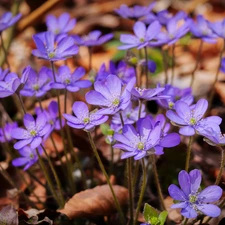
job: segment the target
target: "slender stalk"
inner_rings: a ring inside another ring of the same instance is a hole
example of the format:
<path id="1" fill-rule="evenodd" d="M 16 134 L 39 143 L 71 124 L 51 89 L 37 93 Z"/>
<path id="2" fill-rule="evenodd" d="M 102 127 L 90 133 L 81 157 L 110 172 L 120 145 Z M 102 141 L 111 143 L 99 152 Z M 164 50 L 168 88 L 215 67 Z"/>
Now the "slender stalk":
<path id="1" fill-rule="evenodd" d="M 90 46 L 88 47 L 89 59 L 89 71 L 91 71 L 92 67 L 92 47 Z"/>
<path id="2" fill-rule="evenodd" d="M 138 68 L 137 65 L 134 65 L 133 67 L 135 71 L 136 77 L 136 86 L 140 87 L 138 86 L 140 86 L 140 77 L 138 72 Z"/>
<path id="3" fill-rule="evenodd" d="M 148 59 L 147 46 L 144 47 L 145 55 L 145 62 L 146 60 L 145 66 L 146 80 L 146 85 L 147 89 L 149 85 L 148 70 Z"/>
<path id="4" fill-rule="evenodd" d="M 186 225 L 188 221 L 188 218 L 185 218 L 184 225 Z"/>
<path id="5" fill-rule="evenodd" d="M 61 205 L 59 206 L 63 207 L 65 202 L 62 190 L 61 184 L 60 182 L 57 174 L 50 158 L 44 146 L 41 144 L 42 149 L 43 149 L 47 159 L 52 172 L 56 182 L 60 195 L 61 201 Z"/>
<path id="6" fill-rule="evenodd" d="M 129 199 L 130 215 L 130 222 L 132 225 L 133 221 L 133 215 L 134 217 L 133 213 L 134 205 L 133 190 L 132 177 L 132 158 L 128 158 L 126 161 L 127 165 L 126 168 L 127 166 L 128 178 L 128 185 L 129 195 Z"/>
<path id="7" fill-rule="evenodd" d="M 10 70 L 10 65 L 8 61 L 7 55 L 7 51 L 4 45 L 3 36 L 2 37 L 2 32 L 0 32 L 0 36 L 2 48 L 5 56 L 5 61 L 7 65 L 7 66 Z"/>
<path id="8" fill-rule="evenodd" d="M 138 118 L 139 120 L 141 118 L 142 104 L 142 100 L 139 99 L 139 105 Z"/>
<path id="9" fill-rule="evenodd" d="M 119 114 L 122 126 L 124 126 L 124 122 L 123 117 L 121 111 Z"/>
<path id="10" fill-rule="evenodd" d="M 220 182 L 222 175 L 225 163 L 225 149 L 221 147 L 221 161 L 219 173 L 215 182 L 215 185 L 218 185 Z"/>
<path id="11" fill-rule="evenodd" d="M 150 158 L 151 156 L 152 163 L 152 167 L 155 180 L 155 182 L 156 184 L 159 197 L 161 206 L 163 210 L 166 210 L 165 203 L 164 205 L 164 200 L 161 187 L 158 175 L 156 164 L 156 159 L 155 155 L 151 155 Z"/>
<path id="12" fill-rule="evenodd" d="M 110 167 L 110 171 L 109 169 L 110 173 L 108 174 L 113 174 L 113 169 L 114 155 L 114 150 L 112 145 L 110 145 L 111 154 Z"/>
<path id="13" fill-rule="evenodd" d="M 23 101 L 20 94 L 18 92 L 17 94 L 18 98 L 21 105 L 22 106 L 23 114 L 26 114 L 26 110 L 24 106 Z"/>
<path id="14" fill-rule="evenodd" d="M 36 99 L 38 100 L 41 111 L 43 112 L 43 107 L 41 101 L 41 99 L 39 98 Z"/>
<path id="15" fill-rule="evenodd" d="M 137 160 L 135 165 L 134 174 L 133 185 L 133 189 L 135 189 L 135 187 L 137 180 L 139 168 L 140 162 L 141 161 Z"/>
<path id="16" fill-rule="evenodd" d="M 191 136 L 189 140 L 187 152 L 186 159 L 185 169 L 188 173 L 190 160 L 192 145 L 193 139 L 193 136 Z"/>
<path id="17" fill-rule="evenodd" d="M 44 174 L 47 182 L 52 193 L 54 198 L 57 202 L 60 207 L 61 205 L 61 201 L 58 197 L 57 193 L 55 191 L 54 187 L 50 178 L 44 164 L 39 152 L 37 148 L 36 151 L 38 156 L 39 162 L 40 167 Z"/>
<path id="18" fill-rule="evenodd" d="M 139 213 L 142 203 L 143 199 L 146 186 L 147 181 L 146 178 L 146 170 L 144 162 L 144 159 L 141 159 L 142 168 L 143 172 L 142 183 L 141 190 L 139 198 L 137 207 L 134 221 L 133 225 L 136 225 L 138 218 Z"/>
<path id="19" fill-rule="evenodd" d="M 215 92 L 215 84 L 217 83 L 220 69 L 223 55 L 225 48 L 225 38 L 223 41 L 223 47 L 220 53 L 219 60 L 219 64 L 216 72 L 215 79 L 212 85 L 212 89 L 209 99 L 209 103 L 208 110 L 211 108 L 212 102 Z"/>
<path id="20" fill-rule="evenodd" d="M 66 88 L 65 90 L 64 101 L 64 113 L 67 113 L 67 96 L 68 92 Z"/>
<path id="21" fill-rule="evenodd" d="M 163 61 L 165 76 L 165 84 L 169 83 L 168 82 L 168 65 L 167 56 L 166 58 L 167 52 L 165 50 L 161 49 L 161 52 Z"/>
<path id="22" fill-rule="evenodd" d="M 125 219 L 123 214 L 119 203 L 114 191 L 108 175 L 106 171 L 99 155 L 93 139 L 90 132 L 87 132 L 89 140 L 90 143 L 96 158 L 103 173 L 106 179 L 112 194 L 115 204 L 120 216 L 121 224 L 125 225 Z"/>
<path id="23" fill-rule="evenodd" d="M 175 68 L 175 44 L 174 44 L 171 46 L 172 50 L 172 71 L 171 80 L 171 84 L 173 84 L 174 80 L 175 72 L 174 74 L 175 70 L 174 72 Z"/>
<path id="24" fill-rule="evenodd" d="M 39 180 L 38 179 L 33 173 L 33 172 L 28 171 L 30 170 L 26 170 L 26 171 L 31 178 L 38 183 L 43 187 L 46 188 L 45 184 L 44 184 Z"/>
<path id="25" fill-rule="evenodd" d="M 192 75 L 190 87 L 192 88 L 195 76 L 194 76 L 199 64 L 200 60 L 200 58 L 202 50 L 203 44 L 203 40 L 201 39 L 197 55 L 197 58 L 195 66 L 193 72 L 192 70 Z"/>

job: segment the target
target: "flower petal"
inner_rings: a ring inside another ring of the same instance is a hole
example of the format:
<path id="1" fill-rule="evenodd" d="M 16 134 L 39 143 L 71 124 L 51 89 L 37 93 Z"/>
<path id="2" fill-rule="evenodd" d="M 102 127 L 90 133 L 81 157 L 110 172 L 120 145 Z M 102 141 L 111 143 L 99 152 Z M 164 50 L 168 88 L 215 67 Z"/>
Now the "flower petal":
<path id="1" fill-rule="evenodd" d="M 190 178 L 191 188 L 191 192 L 197 193 L 195 192 L 197 192 L 199 188 L 201 183 L 202 177 L 200 170 L 196 169 L 192 170 L 191 170 L 189 174 Z"/>
<path id="2" fill-rule="evenodd" d="M 192 207 L 191 208 L 189 204 L 187 207 L 182 209 L 181 212 L 182 215 L 187 218 L 196 218 L 197 217 L 197 213 Z"/>
<path id="3" fill-rule="evenodd" d="M 180 128 L 179 133 L 185 136 L 193 136 L 195 133 L 195 129 L 193 127 L 189 126 L 185 126 L 185 127 Z"/>
<path id="4" fill-rule="evenodd" d="M 175 185 L 173 184 L 171 184 L 168 189 L 168 191 L 171 197 L 176 200 L 181 201 L 187 201 L 188 199 L 184 192 L 179 188 Z"/>
<path id="5" fill-rule="evenodd" d="M 211 186 L 206 187 L 203 191 L 202 190 L 198 196 L 200 198 L 202 198 L 201 202 L 206 203 L 208 203 L 216 201 L 220 199 L 222 195 L 222 190 L 219 186 L 215 185 L 211 185 Z"/>
<path id="6" fill-rule="evenodd" d="M 178 178 L 179 184 L 182 190 L 186 195 L 187 197 L 188 199 L 188 197 L 191 192 L 191 186 L 189 174 L 184 170 L 183 170 L 179 173 Z"/>
<path id="7" fill-rule="evenodd" d="M 196 205 L 198 209 L 206 215 L 210 217 L 217 217 L 221 214 L 221 210 L 218 206 L 211 204 L 203 204 L 199 205 Z"/>

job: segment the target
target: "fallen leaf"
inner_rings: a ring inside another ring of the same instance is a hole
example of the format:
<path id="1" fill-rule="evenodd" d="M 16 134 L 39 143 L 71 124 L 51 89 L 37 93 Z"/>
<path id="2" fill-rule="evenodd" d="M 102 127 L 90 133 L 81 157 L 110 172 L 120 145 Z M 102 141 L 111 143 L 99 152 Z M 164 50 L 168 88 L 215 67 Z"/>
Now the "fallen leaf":
<path id="1" fill-rule="evenodd" d="M 111 214 L 112 212 L 116 210 L 115 204 L 109 187 L 108 185 L 101 185 L 103 186 L 98 186 L 92 189 L 90 189 L 80 192 L 76 194 L 65 204 L 64 209 L 59 210 L 57 211 L 66 215 L 71 219 L 82 217 L 91 217 L 107 215 Z M 123 205 L 127 203 L 128 197 L 128 190 L 122 186 L 114 185 L 113 184 L 113 188 L 120 204 L 121 205 Z"/>
<path id="2" fill-rule="evenodd" d="M 0 211 L 0 224 L 14 225 L 18 225 L 19 224 L 18 220 L 18 216 L 15 209 L 14 209 L 12 205 L 9 205 L 5 207 Z"/>

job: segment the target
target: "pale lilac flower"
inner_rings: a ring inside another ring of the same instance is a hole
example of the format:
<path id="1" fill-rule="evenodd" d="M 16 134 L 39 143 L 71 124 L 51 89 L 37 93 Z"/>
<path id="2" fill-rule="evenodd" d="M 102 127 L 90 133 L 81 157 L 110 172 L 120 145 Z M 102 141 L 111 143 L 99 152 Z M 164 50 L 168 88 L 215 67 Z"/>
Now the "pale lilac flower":
<path id="1" fill-rule="evenodd" d="M 64 33 L 67 33 L 73 29 L 76 23 L 76 19 L 70 19 L 70 14 L 65 12 L 66 13 L 62 13 L 58 18 L 56 16 L 52 15 L 48 15 L 46 18 L 46 22 L 48 30 L 55 34 L 56 35 Z"/>
<path id="2" fill-rule="evenodd" d="M 32 149 L 34 149 L 41 145 L 43 140 L 43 136 L 47 134 L 49 131 L 51 127 L 51 125 L 47 123 L 47 119 L 45 114 L 44 113 L 40 113 L 37 117 L 36 121 L 33 116 L 29 114 L 25 114 L 24 118 L 23 122 L 24 120 L 25 129 L 23 128 L 16 128 L 12 130 L 12 137 L 19 140 L 14 146 L 15 149 L 20 149 L 29 144 Z"/>
<path id="3" fill-rule="evenodd" d="M 26 165 L 25 166 L 23 170 L 25 170 L 24 171 L 28 169 L 34 164 L 38 161 L 38 156 L 36 150 L 37 149 L 31 149 L 31 147 L 30 146 L 26 146 L 24 147 L 18 151 L 20 153 L 21 157 L 17 158 L 12 161 L 13 166 L 17 167 Z M 38 147 L 39 154 L 41 155 L 43 151 L 44 150 L 40 147 Z"/>
<path id="4" fill-rule="evenodd" d="M 213 204 L 208 204 L 216 201 L 220 199 L 222 195 L 222 190 L 219 186 L 215 185 L 208 186 L 204 190 L 200 191 L 200 186 L 202 178 L 200 170 L 194 169 L 189 174 L 183 170 L 180 172 L 178 177 L 180 188 L 173 184 L 169 186 L 168 190 L 171 197 L 175 200 L 180 202 L 172 205 L 171 208 L 181 208 L 181 213 L 184 217 L 189 218 L 197 218 L 198 214 L 202 214 L 206 215 L 210 217 L 216 217 L 220 215 L 221 209 L 217 206 Z"/>
<path id="5" fill-rule="evenodd" d="M 0 68 L 0 81 L 4 80 L 6 75 L 9 73 L 9 69 L 2 70 L 4 69 Z"/>
<path id="6" fill-rule="evenodd" d="M 79 101 L 78 101 L 73 104 L 72 109 L 75 116 L 73 116 L 69 114 L 63 114 L 64 118 L 67 120 L 67 124 L 71 127 L 78 129 L 83 129 L 87 131 L 89 131 L 93 130 L 95 126 L 99 125 L 107 121 L 109 117 L 101 114 L 99 114 L 98 110 L 96 110 L 89 112 L 88 106 L 83 102 Z"/>
<path id="7" fill-rule="evenodd" d="M 135 77 L 131 79 L 129 83 L 124 87 L 124 85 L 122 85 L 122 81 L 115 75 L 110 75 L 103 81 L 95 81 L 94 86 L 95 90 L 93 90 L 89 91 L 86 95 L 86 101 L 90 104 L 99 106 L 103 108 L 99 111 L 103 114 L 114 114 L 119 111 L 124 109 L 129 105 L 131 96 L 130 92 L 134 85 L 136 81 Z"/>
<path id="8" fill-rule="evenodd" d="M 87 80 L 80 80 L 85 74 L 85 70 L 83 67 L 79 67 L 71 73 L 69 67 L 67 66 L 61 66 L 60 68 L 59 66 L 58 72 L 56 75 L 56 82 L 53 82 L 51 85 L 52 88 L 59 89 L 66 89 L 71 92 L 76 92 L 80 90 L 80 88 L 87 88 L 91 86 L 92 85 L 91 81 Z M 51 70 L 51 75 L 53 80 L 53 75 Z"/>
<path id="9" fill-rule="evenodd" d="M 174 106 L 174 108 L 175 112 L 171 110 L 168 110 L 166 114 L 173 124 L 182 127 L 179 129 L 179 133 L 185 136 L 191 136 L 195 134 L 196 133 L 201 134 L 206 129 L 210 127 L 215 131 L 218 132 L 218 130 L 220 130 L 219 126 L 222 120 L 220 117 L 216 116 L 211 116 L 203 119 L 203 116 L 206 111 L 208 106 L 208 102 L 204 99 L 200 99 L 194 106 L 189 106 L 186 102 L 180 101 L 176 102 Z"/>
<path id="10" fill-rule="evenodd" d="M 0 18 L 0 33 L 8 28 L 13 25 L 21 18 L 22 14 L 20 13 L 14 16 L 11 12 L 7 12 L 3 14 Z"/>
<path id="11" fill-rule="evenodd" d="M 6 123 L 4 127 L 2 128 L 0 128 L 0 142 L 2 143 L 9 142 L 14 139 L 12 137 L 11 134 L 13 129 L 19 126 L 18 125 L 16 122 L 12 122 L 14 123 Z"/>
<path id="12" fill-rule="evenodd" d="M 34 35 L 33 36 L 34 41 L 37 47 L 37 49 L 32 50 L 32 54 L 39 58 L 51 61 L 65 60 L 67 58 L 77 54 L 78 52 L 78 48 L 74 43 L 73 37 L 63 36 L 57 40 L 55 40 L 55 36 L 52 32 L 48 31 L 43 33 Z"/>

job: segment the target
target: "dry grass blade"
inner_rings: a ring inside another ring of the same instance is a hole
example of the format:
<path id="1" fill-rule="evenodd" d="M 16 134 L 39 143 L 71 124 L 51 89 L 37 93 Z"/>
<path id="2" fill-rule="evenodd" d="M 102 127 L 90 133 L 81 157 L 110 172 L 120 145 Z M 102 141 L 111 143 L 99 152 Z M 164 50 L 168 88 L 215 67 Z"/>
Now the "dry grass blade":
<path id="1" fill-rule="evenodd" d="M 116 210 L 115 203 L 114 203 L 112 195 L 108 185 L 101 185 L 103 186 L 98 186 L 92 189 L 89 189 L 76 194 L 65 204 L 64 209 L 58 211 L 66 215 L 71 219 L 82 217 L 91 217 L 107 215 L 111 214 L 112 212 Z M 122 186 L 114 185 L 113 184 L 113 188 L 120 204 L 123 205 L 127 203 L 128 197 L 128 190 Z"/>

